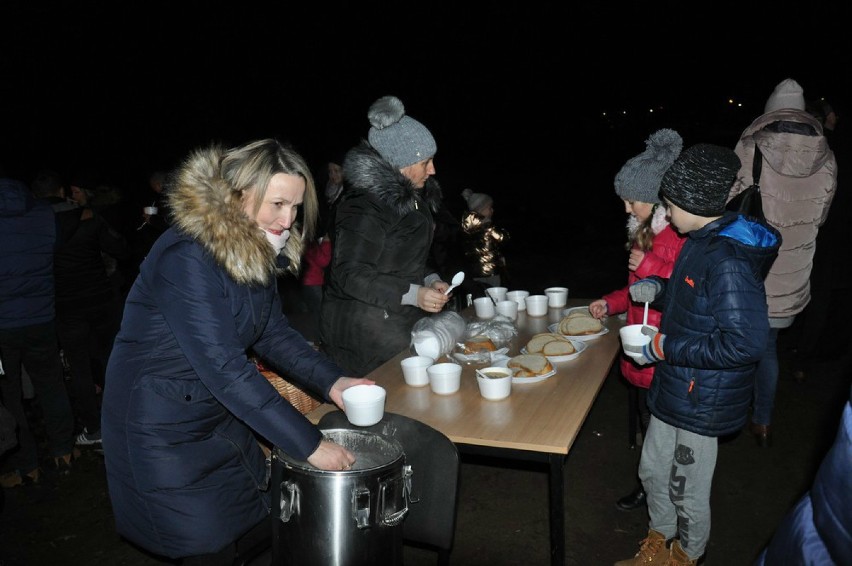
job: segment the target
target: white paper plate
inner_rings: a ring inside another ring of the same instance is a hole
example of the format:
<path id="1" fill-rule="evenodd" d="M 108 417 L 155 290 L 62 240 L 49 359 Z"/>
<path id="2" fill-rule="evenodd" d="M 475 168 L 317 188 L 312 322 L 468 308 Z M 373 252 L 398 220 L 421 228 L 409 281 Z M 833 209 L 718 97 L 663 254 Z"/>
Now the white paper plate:
<path id="1" fill-rule="evenodd" d="M 593 340 L 608 333 L 609 329 L 605 327 L 599 332 L 594 334 L 586 335 L 568 335 L 562 334 L 558 331 L 559 323 L 555 323 L 548 326 L 548 330 L 553 333 L 559 334 L 568 338 L 572 340 L 579 341 L 583 342 Z"/>
<path id="2" fill-rule="evenodd" d="M 555 368 L 551 371 L 544 374 L 532 377 L 512 377 L 512 384 L 530 384 L 542 381 L 556 374 L 556 370 Z M 493 363 L 495 367 L 506 367 L 510 358 Z"/>
<path id="3" fill-rule="evenodd" d="M 566 355 L 556 356 L 546 356 L 551 363 L 556 363 L 569 361 L 577 358 L 588 346 L 582 341 L 575 340 L 573 336 L 569 340 L 575 346 L 575 353 Z M 523 355 L 528 353 L 526 347 L 522 347 L 520 351 Z"/>

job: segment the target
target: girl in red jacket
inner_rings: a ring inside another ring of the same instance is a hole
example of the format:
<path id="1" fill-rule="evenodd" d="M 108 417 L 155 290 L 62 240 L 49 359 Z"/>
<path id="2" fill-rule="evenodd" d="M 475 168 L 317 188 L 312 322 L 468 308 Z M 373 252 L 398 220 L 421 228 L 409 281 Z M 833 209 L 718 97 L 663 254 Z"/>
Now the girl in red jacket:
<path id="1" fill-rule="evenodd" d="M 672 129 L 661 129 L 651 135 L 646 142 L 646 150 L 626 162 L 616 176 L 614 183 L 616 193 L 623 200 L 628 219 L 627 225 L 628 239 L 627 248 L 630 252 L 628 263 L 629 272 L 627 286 L 614 291 L 591 303 L 589 309 L 595 319 L 627 312 L 627 324 L 642 324 L 645 305 L 632 302 L 628 290 L 629 285 L 652 274 L 666 278 L 670 276 L 675 260 L 685 240 L 670 225 L 658 194 L 662 177 L 681 152 L 683 142 L 680 135 Z M 628 356 L 622 355 L 619 369 L 628 382 L 630 399 L 636 399 L 643 437 L 650 417 L 645 400 L 654 372 L 654 365 L 639 366 Z M 637 478 L 637 485 L 633 492 L 619 499 L 616 504 L 618 508 L 625 511 L 641 507 L 645 502 L 645 493 Z M 661 313 L 649 308 L 647 324 L 659 328 Z"/>

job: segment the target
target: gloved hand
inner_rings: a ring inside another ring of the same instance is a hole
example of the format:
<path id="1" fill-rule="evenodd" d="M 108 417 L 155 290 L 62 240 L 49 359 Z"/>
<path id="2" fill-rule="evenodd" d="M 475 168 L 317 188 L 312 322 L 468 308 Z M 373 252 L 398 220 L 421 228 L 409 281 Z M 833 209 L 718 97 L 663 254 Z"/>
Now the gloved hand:
<path id="1" fill-rule="evenodd" d="M 632 300 L 642 303 L 648 302 L 649 303 L 654 301 L 657 296 L 662 290 L 662 285 L 655 279 L 645 278 L 647 279 L 642 279 L 630 285 L 629 292 Z"/>
<path id="2" fill-rule="evenodd" d="M 659 332 L 654 328 L 650 326 L 643 326 L 642 333 L 651 337 L 651 341 L 647 344 L 643 346 L 638 346 L 624 345 L 624 350 L 639 355 L 635 356 L 631 356 L 635 363 L 639 365 L 647 365 L 658 362 L 664 359 L 663 344 L 665 339 L 665 335 Z"/>

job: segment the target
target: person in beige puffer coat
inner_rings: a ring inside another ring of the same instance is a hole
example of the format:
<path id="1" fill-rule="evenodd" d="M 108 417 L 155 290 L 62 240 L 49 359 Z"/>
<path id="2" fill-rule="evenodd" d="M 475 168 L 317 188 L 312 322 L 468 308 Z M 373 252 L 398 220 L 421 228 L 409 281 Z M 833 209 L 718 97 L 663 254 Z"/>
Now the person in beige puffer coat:
<path id="1" fill-rule="evenodd" d="M 753 184 L 752 171 L 755 149 L 759 148 L 763 160 L 759 179 L 763 208 L 767 222 L 781 233 L 783 241 L 778 255 L 765 281 L 771 329 L 766 351 L 756 373 L 752 419 L 750 429 L 760 446 L 769 447 L 771 439 L 770 425 L 778 376 L 777 339 L 779 330 L 790 326 L 810 300 L 810 276 L 819 228 L 825 222 L 837 185 L 837 167 L 834 155 L 829 147 L 820 122 L 806 111 L 803 89 L 795 80 L 787 79 L 779 83 L 767 101 L 764 112 L 745 129 L 734 150 L 743 164 L 732 189 L 729 199 Z"/>

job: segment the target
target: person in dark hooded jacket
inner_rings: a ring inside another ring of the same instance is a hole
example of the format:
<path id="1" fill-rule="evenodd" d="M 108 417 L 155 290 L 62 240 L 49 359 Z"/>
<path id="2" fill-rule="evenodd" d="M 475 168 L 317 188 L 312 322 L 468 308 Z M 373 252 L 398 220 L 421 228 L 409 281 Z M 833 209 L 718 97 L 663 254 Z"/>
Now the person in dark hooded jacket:
<path id="1" fill-rule="evenodd" d="M 371 380 L 350 378 L 324 355 L 314 350 L 284 317 L 275 278 L 283 267 L 296 274 L 305 242 L 311 237 L 317 213 L 317 197 L 309 170 L 301 155 L 269 138 L 226 150 L 217 146 L 193 152 L 181 166 L 169 195 L 174 224 L 154 243 L 127 298 L 122 324 L 109 361 L 102 410 L 102 437 L 109 493 L 119 534 L 157 555 L 184 559 L 183 564 L 232 564 L 246 539 L 271 534 L 268 466 L 258 436 L 297 460 L 305 460 L 323 471 L 348 469 L 356 459 L 348 449 L 323 439 L 322 432 L 275 390 L 249 356 L 254 353 L 279 374 L 321 398 L 343 408 L 342 391 L 355 384 L 373 384 Z M 296 212 L 303 206 L 305 219 L 297 221 Z"/>
<path id="2" fill-rule="evenodd" d="M 657 364 L 646 401 L 651 415 L 638 470 L 646 494 L 650 521 L 648 534 L 634 558 L 618 562 L 617 566 L 657 563 L 695 565 L 703 554 L 710 535 L 710 490 L 717 457 L 718 437 L 738 432 L 747 421 L 756 366 L 764 351 L 769 329 L 764 279 L 782 244 L 780 233 L 768 224 L 725 210 L 726 199 L 741 162 L 732 150 L 711 144 L 697 144 L 683 151 L 663 176 L 659 192 L 669 211 L 672 225 L 687 237 L 668 280 L 656 276 L 639 280 L 629 287 L 631 298 L 640 303 L 651 302 L 662 313 L 659 331 L 650 326 L 642 329 L 652 340 L 634 351 L 638 365 Z"/>
<path id="3" fill-rule="evenodd" d="M 365 375 L 410 345 L 412 326 L 423 316 L 441 311 L 450 298 L 443 293 L 450 285 L 426 268 L 435 228 L 434 214 L 438 211 L 442 196 L 438 183 L 433 179 L 436 144 L 430 132 L 420 123 L 406 115 L 402 102 L 397 97 L 387 96 L 375 101 L 367 114 L 371 124 L 368 139 L 346 153 L 343 166 L 345 187 L 335 209 L 333 232 L 333 255 L 322 308 L 321 337 L 325 350 L 339 365 L 355 375 Z"/>

